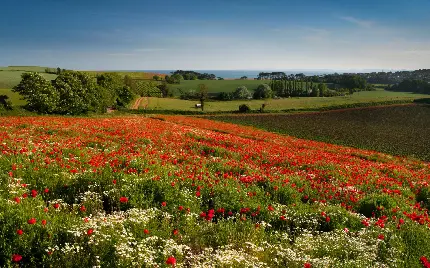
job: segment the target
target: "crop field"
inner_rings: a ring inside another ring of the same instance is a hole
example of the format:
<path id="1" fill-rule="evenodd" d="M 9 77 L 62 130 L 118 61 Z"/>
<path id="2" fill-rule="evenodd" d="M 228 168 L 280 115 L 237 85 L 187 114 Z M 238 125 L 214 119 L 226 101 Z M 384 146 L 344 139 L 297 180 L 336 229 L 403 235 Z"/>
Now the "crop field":
<path id="1" fill-rule="evenodd" d="M 271 131 L 285 134 L 301 138 L 323 141 L 344 145 L 374 150 L 392 154 L 408 156 L 430 161 L 430 141 L 429 137 L 430 129 L 430 105 L 412 105 L 393 106 L 352 109 L 315 113 L 293 114 L 252 115 L 236 116 L 218 116 L 210 118 L 233 123 L 253 126 Z"/>
<path id="2" fill-rule="evenodd" d="M 423 267 L 430 255 L 430 219 L 427 212 L 430 207 L 430 163 L 325 143 L 298 139 L 248 127 L 198 118 L 174 116 L 144 117 L 134 116 L 110 118 L 24 117 L 0 117 L 0 267 L 100 267 Z"/>
<path id="3" fill-rule="evenodd" d="M 258 110 L 262 104 L 266 104 L 266 111 L 276 111 L 298 109 L 316 109 L 338 105 L 361 103 L 404 100 L 413 100 L 415 99 L 429 97 L 428 95 L 401 92 L 379 91 L 369 91 L 365 92 L 359 92 L 352 95 L 333 97 L 303 97 L 279 99 L 261 100 L 222 101 L 209 101 L 205 102 L 205 111 L 209 112 L 226 111 L 237 111 L 240 104 L 248 104 L 252 110 Z M 178 110 L 189 111 L 196 110 L 195 105 L 198 101 L 183 100 L 168 98 L 155 98 L 151 97 L 147 106 L 147 109 L 155 110 Z"/>

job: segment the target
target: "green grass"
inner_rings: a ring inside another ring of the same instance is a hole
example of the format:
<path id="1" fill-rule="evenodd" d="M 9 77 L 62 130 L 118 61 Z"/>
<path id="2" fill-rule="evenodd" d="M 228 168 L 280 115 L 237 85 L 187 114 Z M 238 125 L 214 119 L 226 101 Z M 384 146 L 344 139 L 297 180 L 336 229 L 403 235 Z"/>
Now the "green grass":
<path id="1" fill-rule="evenodd" d="M 237 111 L 240 104 L 247 104 L 254 110 L 259 109 L 265 102 L 267 111 L 277 111 L 295 109 L 318 109 L 338 105 L 361 103 L 377 102 L 397 100 L 411 100 L 428 97 L 427 95 L 399 92 L 380 91 L 370 91 L 366 92 L 359 92 L 349 96 L 329 97 L 302 97 L 282 99 L 260 100 L 223 101 L 207 101 L 205 104 L 205 111 L 209 112 L 226 111 Z M 173 110 L 192 111 L 196 110 L 195 105 L 199 101 L 193 101 L 165 98 L 149 98 L 149 102 L 148 109 L 155 110 Z"/>
<path id="2" fill-rule="evenodd" d="M 373 150 L 396 155 L 408 156 L 430 161 L 430 141 L 427 136 L 430 131 L 430 105 L 404 105 L 398 106 L 375 107 L 337 111 L 297 114 L 256 114 L 227 116 L 213 116 L 208 118 L 234 123 L 253 126 L 274 132 L 280 133 L 302 138 Z"/>
<path id="3" fill-rule="evenodd" d="M 12 92 L 11 89 L 0 89 L 0 95 L 4 95 L 8 96 L 13 105 L 24 105 L 25 103 L 25 101 L 23 100 L 21 100 L 21 96 L 17 93 Z"/>
<path id="4" fill-rule="evenodd" d="M 19 70 L 13 70 L 2 68 L 0 70 L 0 88 L 11 88 L 18 84 L 21 80 L 21 76 L 23 73 L 31 71 L 31 69 L 25 71 Z M 46 79 L 51 80 L 55 79 L 58 75 L 43 73 L 41 73 Z"/>

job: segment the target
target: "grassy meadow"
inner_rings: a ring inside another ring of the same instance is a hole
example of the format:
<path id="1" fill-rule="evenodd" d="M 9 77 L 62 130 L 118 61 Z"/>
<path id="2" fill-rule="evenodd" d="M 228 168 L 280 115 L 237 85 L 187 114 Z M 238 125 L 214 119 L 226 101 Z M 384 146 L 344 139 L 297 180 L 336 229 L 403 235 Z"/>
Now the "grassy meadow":
<path id="1" fill-rule="evenodd" d="M 214 116 L 209 118 L 222 121 L 251 126 L 300 138 L 315 140 L 373 150 L 392 154 L 412 157 L 430 161 L 430 140 L 428 136 L 430 132 L 430 105 L 412 105 L 406 105 L 364 108 L 313 113 L 291 114 L 258 114 L 226 116 Z"/>
<path id="2" fill-rule="evenodd" d="M 382 90 L 374 91 L 357 92 L 352 95 L 332 97 L 300 97 L 281 99 L 259 100 L 213 101 L 209 101 L 205 102 L 205 111 L 210 112 L 215 112 L 219 111 L 223 112 L 230 111 L 237 111 L 240 104 L 248 104 L 252 110 L 256 110 L 260 108 L 262 104 L 266 104 L 266 110 L 279 111 L 293 109 L 316 109 L 338 105 L 387 101 L 400 100 L 411 100 L 428 97 L 428 95 L 399 92 L 393 92 Z M 192 111 L 196 110 L 195 105 L 199 101 L 193 101 L 168 98 L 156 98 L 150 97 L 147 109 L 154 110 L 173 110 Z M 222 80 L 218 82 L 223 82 Z"/>

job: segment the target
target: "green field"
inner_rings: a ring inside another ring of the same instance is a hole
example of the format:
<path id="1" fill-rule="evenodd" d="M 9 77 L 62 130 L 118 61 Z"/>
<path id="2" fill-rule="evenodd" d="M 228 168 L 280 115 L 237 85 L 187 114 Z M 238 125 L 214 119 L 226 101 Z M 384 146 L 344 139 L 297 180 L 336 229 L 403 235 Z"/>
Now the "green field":
<path id="1" fill-rule="evenodd" d="M 292 109 L 316 109 L 338 105 L 361 103 L 377 102 L 397 100 L 410 100 L 429 97 L 430 96 L 426 95 L 400 92 L 380 91 L 368 91 L 364 92 L 358 92 L 348 96 L 328 97 L 301 97 L 281 99 L 261 100 L 222 101 L 207 101 L 205 104 L 205 111 L 209 112 L 226 111 L 237 111 L 240 104 L 248 104 L 252 110 L 256 110 L 260 108 L 262 104 L 266 104 L 266 110 L 278 111 Z M 147 108 L 153 110 L 173 110 L 192 111 L 196 110 L 195 105 L 199 101 L 194 101 L 166 98 L 149 98 L 149 103 Z"/>
<path id="2" fill-rule="evenodd" d="M 430 140 L 428 136 L 430 132 L 430 105 L 412 105 L 375 107 L 356 109 L 349 109 L 325 112 L 297 114 L 266 114 L 219 116 L 211 116 L 210 119 L 218 120 L 232 123 L 252 126 L 275 132 L 302 138 L 378 151 L 395 155 L 403 155 L 430 161 Z"/>
<path id="3" fill-rule="evenodd" d="M 58 75 L 44 73 L 46 67 L 39 67 L 35 66 L 31 67 L 20 67 L 16 66 L 18 67 L 0 67 L 0 88 L 11 88 L 18 84 L 21 80 L 21 75 L 26 72 L 40 72 L 46 79 L 51 80 L 55 79 Z"/>

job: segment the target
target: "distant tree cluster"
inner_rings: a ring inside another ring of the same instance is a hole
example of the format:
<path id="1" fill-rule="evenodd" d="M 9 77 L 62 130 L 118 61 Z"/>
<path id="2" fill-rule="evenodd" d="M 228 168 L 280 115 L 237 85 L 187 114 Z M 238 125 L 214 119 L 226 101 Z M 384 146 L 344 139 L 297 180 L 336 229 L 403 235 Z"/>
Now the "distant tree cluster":
<path id="1" fill-rule="evenodd" d="M 201 73 L 193 71 L 188 71 L 178 70 L 176 71 L 171 73 L 173 77 L 173 75 L 180 75 L 182 76 L 184 80 L 216 80 L 217 78 L 215 74 L 203 73 Z"/>
<path id="2" fill-rule="evenodd" d="M 55 80 L 49 81 L 37 73 L 23 73 L 21 82 L 11 90 L 18 93 L 27 101 L 26 109 L 47 114 L 67 114 L 74 115 L 85 114 L 89 112 L 105 112 L 107 107 L 124 107 L 130 103 L 134 98 L 134 94 L 127 85 L 125 85 L 122 77 L 116 74 L 102 74 L 94 77 L 82 72 L 68 71 L 63 71 Z"/>
<path id="3" fill-rule="evenodd" d="M 395 85 L 388 86 L 386 89 L 391 91 L 410 92 L 418 93 L 423 94 L 430 94 L 430 82 L 424 81 L 422 80 L 406 79 L 401 82 Z"/>
<path id="4" fill-rule="evenodd" d="M 45 73 L 53 74 L 57 74 L 57 75 L 61 74 L 61 73 L 66 71 L 66 69 L 62 69 L 59 67 L 55 68 L 47 68 L 45 69 Z"/>
<path id="5" fill-rule="evenodd" d="M 249 91 L 245 86 L 239 86 L 235 91 L 231 93 L 229 92 L 220 92 L 217 97 L 218 100 L 239 100 L 248 99 L 252 98 L 252 94 Z"/>

